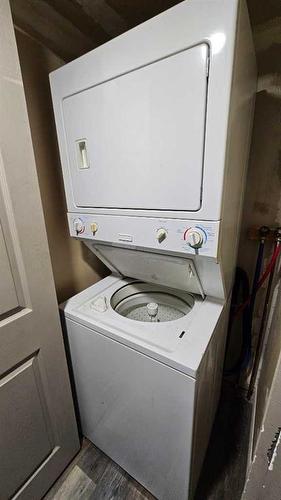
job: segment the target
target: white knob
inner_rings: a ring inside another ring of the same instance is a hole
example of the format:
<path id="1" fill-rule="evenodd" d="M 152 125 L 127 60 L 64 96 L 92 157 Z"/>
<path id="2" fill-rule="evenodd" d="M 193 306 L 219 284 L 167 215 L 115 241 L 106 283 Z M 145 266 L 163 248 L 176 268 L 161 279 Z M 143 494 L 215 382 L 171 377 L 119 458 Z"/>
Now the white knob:
<path id="1" fill-rule="evenodd" d="M 83 221 L 79 218 L 75 219 L 73 222 L 74 231 L 75 230 L 77 235 L 83 232 L 85 228 Z"/>
<path id="2" fill-rule="evenodd" d="M 164 229 L 162 228 L 158 230 L 156 234 L 156 237 L 159 243 L 161 243 L 166 239 L 167 235 L 167 231 Z"/>
<path id="3" fill-rule="evenodd" d="M 96 231 L 97 233 L 98 228 L 98 224 L 94 222 L 90 224 L 90 228 L 92 233 L 95 235 Z"/>
<path id="4" fill-rule="evenodd" d="M 149 316 L 154 317 L 157 315 L 158 311 L 158 305 L 159 304 L 155 303 L 152 302 L 147 304 L 147 311 L 149 315 Z"/>
<path id="5" fill-rule="evenodd" d="M 195 248 L 200 248 L 202 245 L 204 240 L 203 237 L 202 233 L 198 230 L 194 229 L 191 229 L 187 234 L 186 240 L 190 247 Z"/>

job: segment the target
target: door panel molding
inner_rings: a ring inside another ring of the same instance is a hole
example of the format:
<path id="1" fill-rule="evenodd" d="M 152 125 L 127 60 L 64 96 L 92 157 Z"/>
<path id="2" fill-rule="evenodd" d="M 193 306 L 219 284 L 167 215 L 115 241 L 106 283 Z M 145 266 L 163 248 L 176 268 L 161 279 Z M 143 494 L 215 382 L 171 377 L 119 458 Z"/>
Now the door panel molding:
<path id="1" fill-rule="evenodd" d="M 20 307 L 30 306 L 31 302 L 27 283 L 27 279 L 24 267 L 23 259 L 21 254 L 20 247 L 17 235 L 16 224 L 13 214 L 12 206 L 7 182 L 2 155 L 0 150 L 0 223 L 2 227 L 6 246 L 8 254 L 17 295 Z"/>
<path id="2" fill-rule="evenodd" d="M 0 274 L 1 278 L 0 285 L 0 315 L 6 314 L 15 309 L 19 306 L 19 303 L 16 289 L 11 267 L 9 257 L 7 250 L 1 223 L 0 220 Z"/>
<path id="3" fill-rule="evenodd" d="M 10 498 L 21 486 L 38 468 L 38 464 L 42 463 L 51 452 L 54 447 L 54 443 L 48 430 L 50 424 L 46 418 L 46 408 L 42 401 L 42 397 L 38 390 L 38 385 L 40 376 L 36 360 L 38 353 L 25 361 L 2 377 L 0 381 L 0 396 L 1 402 L 0 427 L 6 429 L 5 433 L 1 438 L 1 447 L 9 451 L 6 455 L 6 459 L 4 464 L 2 463 L 0 475 L 1 495 L 5 498 Z M 13 475 L 8 473 L 13 468 Z M 28 460 L 23 458 L 28 457 Z"/>
<path id="4" fill-rule="evenodd" d="M 79 450 L 80 446 L 66 361 L 46 233 L 37 176 L 30 130 L 10 9 L 8 0 L 1 0 L 0 5 L 0 114 L 6 118 L 0 121 L 0 219 L 11 269 L 21 309 L 14 308 L 8 314 L 0 315 L 0 498 L 10 497 L 24 499 L 41 498 Z"/>

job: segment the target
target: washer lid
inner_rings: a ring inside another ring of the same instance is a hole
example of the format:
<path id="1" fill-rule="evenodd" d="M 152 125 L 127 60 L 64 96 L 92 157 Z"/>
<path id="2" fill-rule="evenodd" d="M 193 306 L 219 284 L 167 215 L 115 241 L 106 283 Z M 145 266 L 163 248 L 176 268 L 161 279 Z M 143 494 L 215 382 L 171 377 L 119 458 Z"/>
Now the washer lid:
<path id="1" fill-rule="evenodd" d="M 91 245 L 90 248 L 113 272 L 117 272 L 124 277 L 136 278 L 149 283 L 156 283 L 176 289 L 186 291 L 204 296 L 204 292 L 195 267 L 193 261 L 190 259 L 159 254 L 150 252 L 110 246 L 108 245 Z"/>

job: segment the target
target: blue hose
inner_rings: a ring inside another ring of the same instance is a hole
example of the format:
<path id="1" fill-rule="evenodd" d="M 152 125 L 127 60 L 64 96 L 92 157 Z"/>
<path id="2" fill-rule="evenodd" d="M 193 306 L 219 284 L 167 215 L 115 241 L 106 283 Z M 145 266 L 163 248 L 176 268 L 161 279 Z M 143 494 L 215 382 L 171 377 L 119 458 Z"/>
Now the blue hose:
<path id="1" fill-rule="evenodd" d="M 252 288 L 250 296 L 250 301 L 243 311 L 242 324 L 242 346 L 240 355 L 234 366 L 230 369 L 225 371 L 225 375 L 231 375 L 245 370 L 251 361 L 252 351 L 252 327 L 255 304 L 258 287 L 258 283 L 260 278 L 263 261 L 264 250 L 266 237 L 270 230 L 266 226 L 262 226 L 259 231 L 260 239 L 254 275 Z M 228 330 L 228 338 L 227 345 L 228 345 L 234 318 L 233 308 L 238 301 L 238 295 L 239 289 L 242 284 L 242 293 L 243 297 L 242 304 L 249 295 L 249 284 L 247 274 L 242 269 L 237 268 L 233 290 L 232 299 L 232 314 L 230 314 L 230 318 Z"/>

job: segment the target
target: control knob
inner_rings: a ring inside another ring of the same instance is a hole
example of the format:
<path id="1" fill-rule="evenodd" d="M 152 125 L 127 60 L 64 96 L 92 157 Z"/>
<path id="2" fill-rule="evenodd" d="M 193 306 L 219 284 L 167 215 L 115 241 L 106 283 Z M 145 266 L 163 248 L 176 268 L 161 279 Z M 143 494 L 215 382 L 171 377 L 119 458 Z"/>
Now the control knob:
<path id="1" fill-rule="evenodd" d="M 73 226 L 75 231 L 77 235 L 83 233 L 85 229 L 84 223 L 83 222 L 80 218 L 76 218 L 73 222 Z"/>
<path id="2" fill-rule="evenodd" d="M 166 239 L 167 235 L 167 231 L 165 229 L 161 228 L 157 230 L 156 237 L 159 243 L 159 244 L 163 242 Z"/>
<path id="3" fill-rule="evenodd" d="M 93 233 L 94 236 L 97 231 L 98 229 L 98 224 L 94 222 L 90 224 L 90 228 L 92 233 Z"/>
<path id="4" fill-rule="evenodd" d="M 197 249 L 201 247 L 204 241 L 203 235 L 199 229 L 192 229 L 187 233 L 186 238 L 186 240 L 190 247 Z"/>

